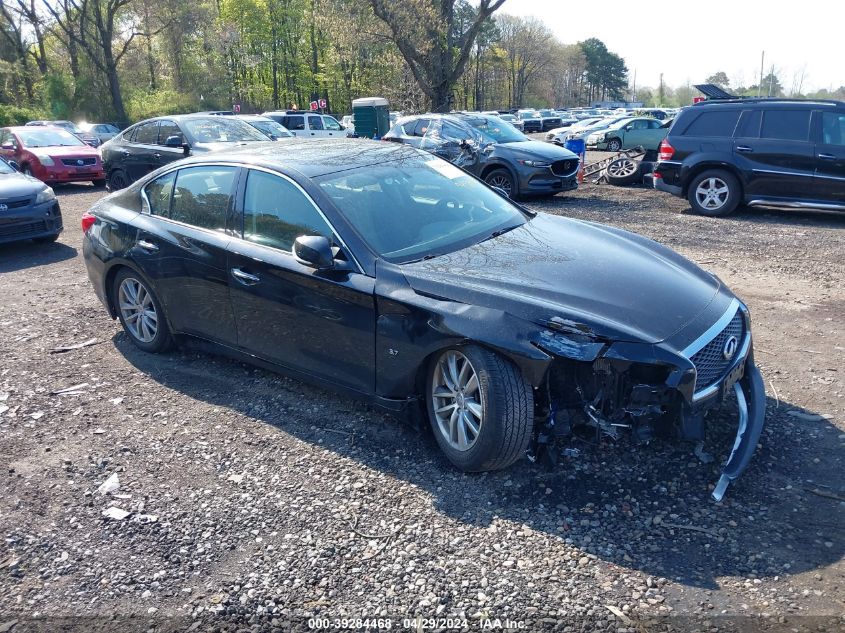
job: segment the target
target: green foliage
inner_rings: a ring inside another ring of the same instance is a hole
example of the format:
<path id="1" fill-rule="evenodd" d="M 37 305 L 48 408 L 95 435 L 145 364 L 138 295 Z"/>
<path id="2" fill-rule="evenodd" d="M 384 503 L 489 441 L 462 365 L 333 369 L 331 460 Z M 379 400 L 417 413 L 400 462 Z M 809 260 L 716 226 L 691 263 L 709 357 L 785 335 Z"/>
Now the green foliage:
<path id="1" fill-rule="evenodd" d="M 22 125 L 29 121 L 50 118 L 47 113 L 39 109 L 28 107 L 22 107 L 11 105 L 4 105 L 0 104 L 0 126 Z"/>
<path id="2" fill-rule="evenodd" d="M 131 121 L 136 121 L 161 115 L 187 113 L 201 109 L 198 105 L 198 99 L 187 94 L 177 92 L 168 88 L 155 91 L 134 91 L 127 98 L 126 105 L 127 113 Z"/>

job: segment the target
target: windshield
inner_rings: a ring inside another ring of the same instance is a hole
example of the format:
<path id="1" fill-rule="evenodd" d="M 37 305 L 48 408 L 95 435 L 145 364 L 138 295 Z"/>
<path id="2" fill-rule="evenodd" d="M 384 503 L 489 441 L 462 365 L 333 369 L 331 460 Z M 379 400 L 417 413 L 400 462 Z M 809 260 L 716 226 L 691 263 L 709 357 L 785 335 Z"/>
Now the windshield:
<path id="1" fill-rule="evenodd" d="M 185 119 L 182 123 L 190 136 L 197 142 L 202 143 L 224 142 L 267 141 L 268 137 L 251 126 L 237 119 L 214 116 L 206 118 Z"/>
<path id="2" fill-rule="evenodd" d="M 247 122 L 260 131 L 270 136 L 281 138 L 293 137 L 295 135 L 282 125 L 272 120 L 251 120 Z"/>
<path id="3" fill-rule="evenodd" d="M 0 174 L 6 174 L 15 173 L 15 171 L 4 159 L 0 158 Z"/>
<path id="4" fill-rule="evenodd" d="M 42 128 L 32 127 L 32 129 L 19 130 L 17 133 L 24 147 L 31 148 L 58 146 L 84 146 L 85 144 L 74 135 L 64 130 L 55 128 Z"/>
<path id="5" fill-rule="evenodd" d="M 532 119 L 541 118 L 539 113 L 537 112 L 521 112 L 519 116 L 523 119 Z"/>
<path id="6" fill-rule="evenodd" d="M 486 142 L 502 143 L 526 141 L 525 135 L 517 130 L 514 126 L 498 117 L 485 117 L 468 119 L 468 123 L 476 129 L 480 131 L 483 138 Z"/>
<path id="7" fill-rule="evenodd" d="M 53 125 L 60 127 L 74 134 L 83 132 L 77 125 L 70 121 L 54 121 Z"/>
<path id="8" fill-rule="evenodd" d="M 400 161 L 357 168 L 328 175 L 318 179 L 319 186 L 378 255 L 394 263 L 408 262 L 453 251 L 487 239 L 497 232 L 517 227 L 526 222 L 526 217 L 510 202 L 459 168 L 443 160 L 414 154 Z"/>
<path id="9" fill-rule="evenodd" d="M 555 117 L 559 116 L 555 111 L 551 110 L 541 110 L 540 113 L 543 117 Z"/>
<path id="10" fill-rule="evenodd" d="M 502 114 L 498 117 L 505 121 L 512 121 L 516 119 L 515 115 L 509 114 Z"/>

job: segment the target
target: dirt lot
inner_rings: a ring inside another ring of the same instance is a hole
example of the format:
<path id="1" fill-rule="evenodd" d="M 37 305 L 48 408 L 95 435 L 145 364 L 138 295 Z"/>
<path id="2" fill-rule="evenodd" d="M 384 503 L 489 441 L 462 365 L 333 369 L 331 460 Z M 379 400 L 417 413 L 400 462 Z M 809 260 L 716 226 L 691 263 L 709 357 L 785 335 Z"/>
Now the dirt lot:
<path id="1" fill-rule="evenodd" d="M 767 425 L 751 467 L 718 505 L 708 497 L 735 434 L 734 413 L 727 411 L 707 442 L 717 461 L 704 466 L 689 445 L 658 441 L 636 451 L 628 444 L 573 444 L 581 450 L 552 473 L 524 460 L 505 472 L 470 477 L 450 469 L 431 437 L 362 405 L 307 385 L 227 360 L 186 351 L 155 357 L 138 352 L 105 313 L 89 286 L 81 254 L 80 215 L 104 192 L 78 185 L 59 190 L 66 228 L 58 244 L 0 246 L 0 447 L 8 465 L 0 506 L 0 631 L 57 630 L 74 624 L 80 630 L 307 630 L 309 616 L 327 617 L 332 628 L 345 616 L 392 618 L 392 628 L 429 628 L 454 622 L 403 622 L 402 618 L 459 616 L 476 629 L 490 617 L 531 630 L 844 630 L 845 605 L 845 366 L 845 217 L 827 214 L 745 211 L 723 220 L 692 216 L 683 201 L 645 189 L 586 185 L 576 193 L 530 204 L 543 211 L 621 226 L 661 241 L 718 274 L 752 308 L 756 354 L 769 394 Z M 96 489 L 115 472 L 121 482 L 119 491 L 105 498 Z M 124 520 L 106 520 L 101 513 L 112 504 L 134 513 Z M 51 349 L 91 339 L 98 343 L 56 355 Z"/>

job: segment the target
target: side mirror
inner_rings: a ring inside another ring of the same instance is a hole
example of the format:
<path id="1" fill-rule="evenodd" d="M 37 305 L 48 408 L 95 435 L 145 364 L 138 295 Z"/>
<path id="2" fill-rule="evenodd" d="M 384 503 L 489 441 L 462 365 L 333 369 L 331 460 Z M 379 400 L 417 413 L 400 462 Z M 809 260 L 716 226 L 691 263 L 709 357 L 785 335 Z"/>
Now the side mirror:
<path id="1" fill-rule="evenodd" d="M 334 267 L 334 258 L 330 241 L 325 236 L 300 236 L 296 238 L 293 248 L 293 254 L 300 263 L 318 270 L 324 270 Z"/>
<path id="2" fill-rule="evenodd" d="M 15 150 L 16 148 L 15 144 L 10 141 L 8 141 L 3 143 L 0 147 L 0 149 L 7 150 Z"/>
<path id="3" fill-rule="evenodd" d="M 183 147 L 184 143 L 180 135 L 172 135 L 167 137 L 164 144 L 167 147 L 174 148 L 178 148 Z"/>

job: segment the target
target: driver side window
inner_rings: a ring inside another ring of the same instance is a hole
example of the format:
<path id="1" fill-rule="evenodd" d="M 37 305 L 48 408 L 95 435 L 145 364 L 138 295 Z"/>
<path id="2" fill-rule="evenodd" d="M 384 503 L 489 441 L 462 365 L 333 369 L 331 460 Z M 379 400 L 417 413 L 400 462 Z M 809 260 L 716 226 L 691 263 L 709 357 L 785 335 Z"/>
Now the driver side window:
<path id="1" fill-rule="evenodd" d="M 332 239 L 332 230 L 317 210 L 311 200 L 295 185 L 287 179 L 261 171 L 251 170 L 248 175 L 243 208 L 243 238 L 248 241 L 285 251 L 290 251 L 297 237 L 305 235 L 319 235 Z"/>

